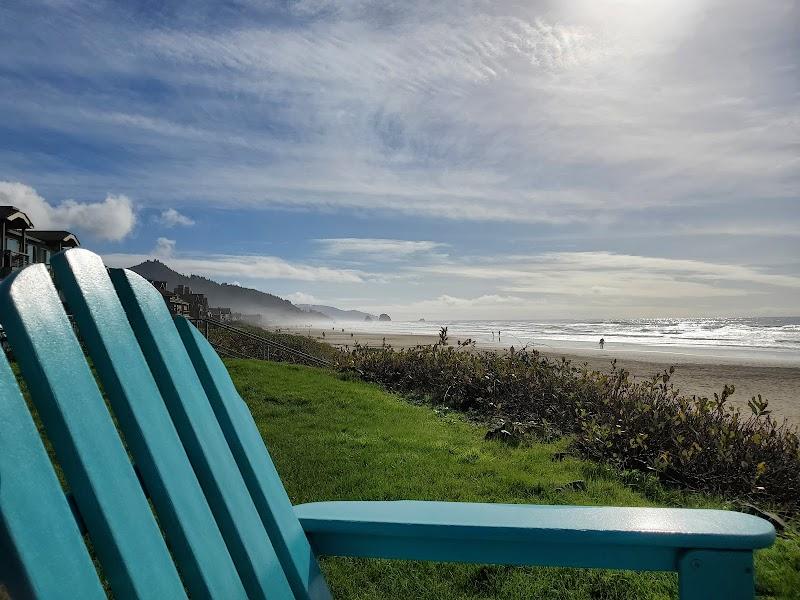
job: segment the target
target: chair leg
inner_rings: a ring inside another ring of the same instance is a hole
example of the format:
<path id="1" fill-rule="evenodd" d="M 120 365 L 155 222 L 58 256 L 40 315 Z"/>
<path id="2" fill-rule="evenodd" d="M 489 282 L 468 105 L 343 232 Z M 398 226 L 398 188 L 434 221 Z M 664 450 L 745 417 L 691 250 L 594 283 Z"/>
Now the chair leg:
<path id="1" fill-rule="evenodd" d="M 753 556 L 751 551 L 692 550 L 685 553 L 679 560 L 679 587 L 681 600 L 752 600 L 754 596 Z"/>

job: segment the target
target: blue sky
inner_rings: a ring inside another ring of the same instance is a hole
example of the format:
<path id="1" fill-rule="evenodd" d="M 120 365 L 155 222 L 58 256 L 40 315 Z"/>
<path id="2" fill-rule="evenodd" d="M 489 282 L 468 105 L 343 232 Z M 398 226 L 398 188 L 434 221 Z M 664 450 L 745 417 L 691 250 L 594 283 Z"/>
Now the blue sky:
<path id="1" fill-rule="evenodd" d="M 797 1 L 752 2 L 688 0 L 526 2 L 303 0 L 297 2 L 113 3 L 54 0 L 2 3 L 0 12 L 0 201 L 26 209 L 39 227 L 70 228 L 112 264 L 126 266 L 155 255 L 175 268 L 276 293 L 291 299 L 390 313 L 397 318 L 593 318 L 702 315 L 796 315 L 800 301 L 800 20 Z"/>

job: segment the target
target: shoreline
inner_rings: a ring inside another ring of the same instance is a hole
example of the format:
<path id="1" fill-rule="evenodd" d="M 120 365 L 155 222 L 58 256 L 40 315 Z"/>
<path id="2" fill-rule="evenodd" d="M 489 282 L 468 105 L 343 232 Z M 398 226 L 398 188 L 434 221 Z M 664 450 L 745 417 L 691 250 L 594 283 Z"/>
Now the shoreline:
<path id="1" fill-rule="evenodd" d="M 750 411 L 747 402 L 754 396 L 760 394 L 769 401 L 773 415 L 779 422 L 785 418 L 795 425 L 800 425 L 800 366 L 767 360 L 761 361 L 724 353 L 684 352 L 654 349 L 640 349 L 608 344 L 604 350 L 577 345 L 557 347 L 549 343 L 547 347 L 533 346 L 543 355 L 553 359 L 567 358 L 577 365 L 586 364 L 592 370 L 604 371 L 610 369 L 612 359 L 617 359 L 617 366 L 630 372 L 634 379 L 648 379 L 674 365 L 676 369 L 671 379 L 684 395 L 713 396 L 714 392 L 720 393 L 725 384 L 733 384 L 736 389 L 729 402 L 741 408 L 746 416 Z M 281 331 L 310 337 L 337 347 L 351 347 L 356 343 L 372 347 L 381 347 L 385 343 L 399 349 L 437 343 L 438 335 L 365 331 L 340 325 L 334 328 L 280 327 Z M 479 344 L 475 347 L 480 350 L 498 351 L 507 350 L 511 345 Z M 453 336 L 449 340 L 452 345 L 464 340 Z"/>

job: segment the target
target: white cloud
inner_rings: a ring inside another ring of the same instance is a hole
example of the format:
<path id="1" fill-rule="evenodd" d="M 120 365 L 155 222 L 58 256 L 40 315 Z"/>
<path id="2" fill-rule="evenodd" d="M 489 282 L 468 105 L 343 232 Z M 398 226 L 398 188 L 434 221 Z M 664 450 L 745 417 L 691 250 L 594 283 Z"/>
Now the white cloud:
<path id="1" fill-rule="evenodd" d="M 212 276 L 221 276 L 225 277 L 238 276 L 251 279 L 283 279 L 307 281 L 321 281 L 359 283 L 363 281 L 362 277 L 357 271 L 314 266 L 289 262 L 278 257 L 270 256 L 213 256 L 199 259 L 184 258 L 171 261 L 182 272 L 200 273 Z"/>
<path id="2" fill-rule="evenodd" d="M 175 249 L 176 241 L 174 240 L 163 237 L 159 237 L 153 250 L 153 254 L 158 258 L 165 259 L 172 257 Z"/>
<path id="3" fill-rule="evenodd" d="M 295 304 L 319 304 L 322 302 L 311 294 L 306 293 L 304 292 L 298 291 L 293 293 L 284 295 L 283 297 L 288 300 Z"/>
<path id="4" fill-rule="evenodd" d="M 260 281 L 275 280 L 290 280 L 345 283 L 361 283 L 365 281 L 366 274 L 351 269 L 338 269 L 290 262 L 276 256 L 244 255 L 208 255 L 200 257 L 191 257 L 174 254 L 174 241 L 164 238 L 159 238 L 153 252 L 149 255 L 116 253 L 103 255 L 107 265 L 118 267 L 128 267 L 153 257 L 159 257 L 158 251 L 167 251 L 165 262 L 176 271 L 186 274 L 197 274 L 226 281 L 234 278 L 248 284 Z"/>
<path id="5" fill-rule="evenodd" d="M 156 221 L 163 226 L 169 228 L 177 226 L 192 226 L 196 224 L 195 220 L 181 213 L 172 207 L 168 209 L 164 210 L 156 217 Z"/>
<path id="6" fill-rule="evenodd" d="M 416 241 L 389 239 L 361 238 L 327 238 L 314 240 L 323 246 L 324 253 L 329 256 L 355 255 L 376 260 L 409 256 L 422 253 L 428 253 L 447 245 L 431 241 Z"/>
<path id="7" fill-rule="evenodd" d="M 28 215 L 37 229 L 61 229 L 84 233 L 103 240 L 118 241 L 128 236 L 135 226 L 136 218 L 131 201 L 124 195 L 108 195 L 104 201 L 93 203 L 83 203 L 72 200 L 66 200 L 56 206 L 50 204 L 36 192 L 34 188 L 19 182 L 0 181 L 0 203 L 16 206 Z"/>

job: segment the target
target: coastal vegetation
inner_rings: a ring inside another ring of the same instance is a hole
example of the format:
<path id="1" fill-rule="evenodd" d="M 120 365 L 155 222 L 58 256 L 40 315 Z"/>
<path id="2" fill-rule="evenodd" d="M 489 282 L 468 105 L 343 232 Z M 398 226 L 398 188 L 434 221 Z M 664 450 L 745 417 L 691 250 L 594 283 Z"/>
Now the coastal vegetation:
<path id="1" fill-rule="evenodd" d="M 797 429 L 772 417 L 767 401 L 759 396 L 750 401 L 748 414 L 727 402 L 734 389 L 729 385 L 711 398 L 682 395 L 670 381 L 673 369 L 655 374 L 650 380 L 636 381 L 612 362 L 606 372 L 597 372 L 565 360 L 551 360 L 530 349 L 504 353 L 476 351 L 471 343 L 448 346 L 447 333 L 443 330 L 438 344 L 399 350 L 356 346 L 339 360 L 343 369 L 363 379 L 436 406 L 462 411 L 478 420 L 501 423 L 496 433 L 512 442 L 528 434 L 547 440 L 568 436 L 570 452 L 626 471 L 634 470 L 685 489 L 697 490 L 795 515 L 800 508 L 800 440 Z"/>
<path id="2" fill-rule="evenodd" d="M 226 360 L 229 371 L 256 421 L 293 503 L 327 500 L 384 500 L 405 499 L 626 506 L 733 507 L 721 498 L 662 485 L 654 477 L 642 478 L 634 471 L 623 471 L 568 453 L 570 437 L 554 438 L 546 442 L 528 435 L 515 444 L 485 439 L 486 428 L 443 406 L 416 405 L 375 385 L 330 370 L 255 360 Z M 664 599 L 677 597 L 677 578 L 674 574 L 555 568 L 532 568 L 337 558 L 323 558 L 322 566 L 336 598 L 372 600 L 383 598 L 455 599 L 520 598 L 584 599 L 589 598 L 619 599 L 628 598 Z M 800 538 L 791 522 L 772 547 L 756 553 L 756 591 L 761 598 L 796 598 L 800 585 Z"/>

